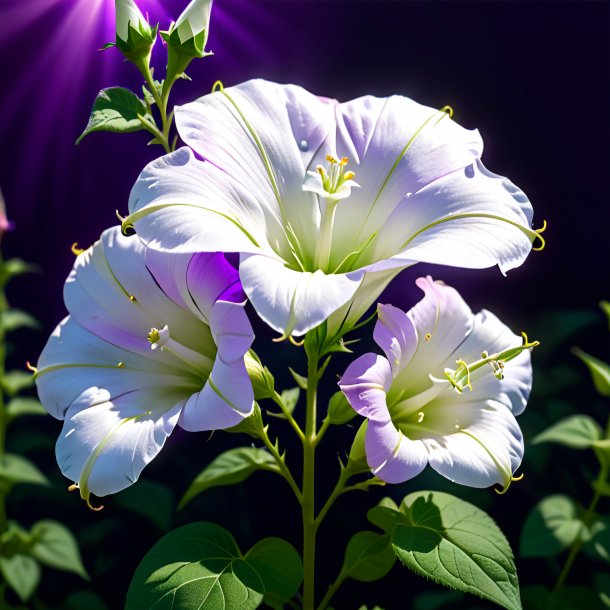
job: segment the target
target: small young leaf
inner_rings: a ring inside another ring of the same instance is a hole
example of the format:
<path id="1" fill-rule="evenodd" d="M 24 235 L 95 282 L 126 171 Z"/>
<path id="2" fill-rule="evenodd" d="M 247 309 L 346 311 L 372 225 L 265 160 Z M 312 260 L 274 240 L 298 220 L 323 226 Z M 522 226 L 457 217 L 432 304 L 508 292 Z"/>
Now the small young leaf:
<path id="1" fill-rule="evenodd" d="M 31 596 L 38 586 L 41 576 L 41 568 L 37 561 L 31 557 L 20 554 L 16 554 L 10 557 L 0 556 L 0 569 L 6 582 L 17 594 L 23 602 L 27 601 Z"/>
<path id="2" fill-rule="evenodd" d="M 597 559 L 610 563 L 610 518 L 606 517 L 602 517 L 591 523 L 589 530 L 589 537 L 583 545 L 583 549 L 586 554 L 591 557 Z"/>
<path id="3" fill-rule="evenodd" d="M 288 390 L 284 390 L 281 394 L 281 399 L 287 411 L 292 414 L 298 402 L 300 394 L 300 387 L 296 387 Z"/>
<path id="4" fill-rule="evenodd" d="M 606 315 L 609 325 L 610 327 L 610 302 L 605 300 L 601 300 L 603 301 L 600 301 L 599 305 L 605 315 Z"/>
<path id="5" fill-rule="evenodd" d="M 581 510 L 573 499 L 564 495 L 553 495 L 545 498 L 534 507 L 527 517 L 522 530 L 520 545 L 520 556 L 525 557 L 552 557 L 566 549 L 576 540 L 583 530 L 584 525 L 579 516 Z"/>
<path id="6" fill-rule="evenodd" d="M 46 415 L 47 412 L 39 401 L 36 399 L 28 397 L 19 397 L 11 399 L 6 408 L 7 418 L 8 423 L 19 417 L 29 415 Z"/>
<path id="7" fill-rule="evenodd" d="M 390 543 L 390 536 L 386 534 L 380 534 L 370 531 L 362 531 L 355 534 L 350 540 L 347 546 L 343 566 L 341 571 L 344 576 L 363 582 L 371 582 L 383 578 L 390 570 L 396 561 L 396 557 Z"/>
<path id="8" fill-rule="evenodd" d="M 610 365 L 596 358 L 577 348 L 573 348 L 573 353 L 583 361 L 588 368 L 592 377 L 593 382 L 597 392 L 604 396 L 610 396 Z"/>
<path id="9" fill-rule="evenodd" d="M 144 479 L 139 479 L 137 483 L 121 492 L 115 496 L 115 501 L 117 505 L 146 518 L 158 527 L 162 531 L 169 530 L 174 509 L 174 497 L 170 489 L 166 486 L 150 480 Z"/>
<path id="10" fill-rule="evenodd" d="M 14 370 L 3 375 L 2 380 L 2 386 L 5 392 L 10 396 L 14 396 L 24 389 L 28 388 L 34 385 L 34 378 L 32 374 L 24 371 Z"/>
<path id="11" fill-rule="evenodd" d="M 484 512 L 473 505 L 445 493 L 425 491 L 412 493 L 405 498 L 400 508 L 409 520 L 410 525 L 396 524 L 392 536 L 392 545 L 401 562 L 416 573 L 456 590 L 467 592 L 493 602 L 509 610 L 521 610 L 518 582 L 512 553 L 507 540 L 494 521 Z"/>
<path id="12" fill-rule="evenodd" d="M 297 373 L 290 367 L 289 366 L 289 370 L 294 379 L 297 384 L 302 390 L 307 391 L 307 384 L 308 386 L 307 378 Z"/>
<path id="13" fill-rule="evenodd" d="M 561 420 L 540 433 L 532 440 L 532 444 L 538 444 L 547 442 L 560 444 L 566 446 L 579 449 L 592 447 L 594 442 L 602 438 L 603 432 L 598 423 L 592 417 L 585 415 L 575 415 Z"/>
<path id="14" fill-rule="evenodd" d="M 242 555 L 232 535 L 224 528 L 208 522 L 199 522 L 180 527 L 161 538 L 146 555 L 136 570 L 128 590 L 125 610 L 140 610 L 153 607 L 157 610 L 168 610 L 195 607 L 201 610 L 254 610 L 262 603 L 265 587 L 257 572 Z"/>
<path id="15" fill-rule="evenodd" d="M 332 424 L 337 425 L 341 425 L 347 423 L 353 419 L 357 414 L 347 400 L 345 394 L 341 391 L 337 391 L 331 398 L 328 407 L 328 416 Z"/>
<path id="16" fill-rule="evenodd" d="M 25 311 L 19 309 L 11 308 L 3 313 L 1 317 L 1 321 L 5 331 L 10 332 L 22 328 L 27 328 L 36 329 L 40 328 L 40 323 L 35 318 Z"/>
<path id="17" fill-rule="evenodd" d="M 60 523 L 52 520 L 45 520 L 35 523 L 30 532 L 33 542 L 29 554 L 43 564 L 63 571 L 72 572 L 88 580 L 88 575 L 82 563 L 77 542 L 70 530 Z"/>
<path id="18" fill-rule="evenodd" d="M 32 462 L 21 456 L 9 453 L 0 456 L 0 482 L 10 488 L 13 484 L 23 483 L 47 485 L 49 484 L 48 480 Z"/>
<path id="19" fill-rule="evenodd" d="M 180 509 L 193 498 L 204 491 L 213 487 L 237 484 L 243 481 L 256 471 L 270 466 L 275 463 L 273 456 L 264 449 L 248 447 L 240 447 L 223 453 L 213 460 L 194 480 L 180 501 L 178 509 Z"/>
<path id="20" fill-rule="evenodd" d="M 265 538 L 253 546 L 245 556 L 245 560 L 255 569 L 264 584 L 265 590 L 263 602 L 274 608 L 282 608 L 284 604 L 289 601 L 298 590 L 303 579 L 303 567 L 299 553 L 285 540 L 278 538 Z"/>
<path id="21" fill-rule="evenodd" d="M 88 124 L 83 132 L 76 141 L 77 145 L 87 135 L 96 131 L 105 131 L 117 133 L 127 133 L 142 130 L 143 126 L 138 116 L 146 116 L 147 110 L 145 102 L 128 89 L 120 87 L 110 87 L 99 92 L 92 109 Z"/>
<path id="22" fill-rule="evenodd" d="M 18 258 L 14 258 L 4 262 L 4 274 L 2 278 L 2 283 L 6 283 L 10 279 L 19 275 L 31 273 L 38 273 L 41 271 L 40 267 L 34 264 L 30 263 Z"/>

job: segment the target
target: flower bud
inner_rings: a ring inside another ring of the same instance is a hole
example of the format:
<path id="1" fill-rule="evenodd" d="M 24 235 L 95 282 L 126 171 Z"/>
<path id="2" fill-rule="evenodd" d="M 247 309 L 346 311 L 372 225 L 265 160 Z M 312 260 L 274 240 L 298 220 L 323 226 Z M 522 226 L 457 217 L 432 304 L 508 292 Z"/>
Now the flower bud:
<path id="1" fill-rule="evenodd" d="M 272 396 L 275 390 L 274 381 L 274 377 L 266 367 L 262 365 L 257 355 L 251 350 L 245 354 L 244 360 L 245 365 L 253 387 L 255 399 L 260 400 Z"/>
<path id="2" fill-rule="evenodd" d="M 115 0 L 116 14 L 116 45 L 126 58 L 137 64 L 144 60 L 148 63 L 150 56 L 151 50 L 156 39 L 157 32 L 157 28 L 152 28 L 133 0 Z"/>
<path id="3" fill-rule="evenodd" d="M 211 54 L 204 49 L 208 38 L 212 0 L 192 0 L 183 12 L 178 18 L 176 22 L 172 24 L 167 32 L 162 32 L 163 37 L 167 44 L 168 50 L 167 80 L 171 82 L 183 74 L 190 62 L 195 58 L 200 58 Z"/>
<path id="4" fill-rule="evenodd" d="M 351 474 L 356 474 L 370 471 L 367 461 L 365 447 L 365 440 L 368 424 L 368 420 L 365 420 L 361 425 L 357 432 L 351 447 L 348 460 L 347 468 Z"/>

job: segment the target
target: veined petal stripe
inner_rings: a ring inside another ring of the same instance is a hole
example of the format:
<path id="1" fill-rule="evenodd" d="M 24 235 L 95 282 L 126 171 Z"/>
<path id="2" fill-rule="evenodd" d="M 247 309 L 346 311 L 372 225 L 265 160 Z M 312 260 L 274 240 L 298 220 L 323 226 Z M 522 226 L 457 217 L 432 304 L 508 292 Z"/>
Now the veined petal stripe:
<path id="1" fill-rule="evenodd" d="M 123 233 L 129 228 L 133 227 L 134 223 L 151 214 L 165 208 L 179 206 L 190 207 L 216 214 L 224 218 L 232 223 L 245 234 L 256 247 L 261 248 L 256 240 L 244 226 L 235 218 L 213 209 L 192 204 L 193 203 L 158 203 L 146 207 L 139 210 L 128 216 L 122 221 L 121 226 Z"/>
<path id="2" fill-rule="evenodd" d="M 220 91 L 233 106 L 241 118 L 249 133 L 253 139 L 259 151 L 267 172 L 275 195 L 283 216 L 282 202 L 274 172 L 269 158 L 260 138 L 238 105 L 230 95 L 222 88 Z"/>
<path id="3" fill-rule="evenodd" d="M 444 114 L 438 119 L 440 120 L 446 116 L 452 117 L 453 112 L 449 106 L 445 106 L 441 110 L 436 111 L 427 118 L 415 132 L 411 137 L 397 158 L 384 181 L 371 206 L 365 220 L 362 224 L 363 228 L 366 224 L 381 195 L 385 189 L 394 172 L 405 155 L 410 148 L 417 137 L 434 117 L 435 117 L 440 113 Z"/>
<path id="4" fill-rule="evenodd" d="M 207 381 L 213 391 L 224 401 L 235 411 L 243 415 L 243 412 L 238 409 L 232 401 L 227 398 L 213 381 L 211 375 L 210 376 Z"/>
<path id="5" fill-rule="evenodd" d="M 68 368 L 86 368 L 109 369 L 114 369 L 123 370 L 127 367 L 121 367 L 117 365 L 108 365 L 88 363 L 66 363 L 64 364 L 51 365 L 37 370 L 33 375 L 33 379 L 37 379 L 47 373 Z"/>
<path id="6" fill-rule="evenodd" d="M 415 233 L 400 247 L 402 251 L 417 237 L 428 230 L 441 224 L 455 220 L 471 218 L 486 218 L 507 223 L 522 231 L 527 237 L 531 239 L 532 244 L 539 238 L 544 244 L 544 240 L 537 231 L 507 218 L 488 213 L 480 212 L 466 212 L 455 214 L 441 218 L 436 221 L 425 226 L 420 229 Z"/>
<path id="7" fill-rule="evenodd" d="M 87 485 L 89 477 L 98 458 L 104 447 L 117 430 L 124 424 L 130 421 L 135 420 L 151 413 L 147 412 L 141 414 L 122 419 L 118 422 L 108 431 L 97 445 L 85 464 L 78 482 L 78 487 L 81 498 L 87 503 L 88 507 L 94 510 L 99 510 L 103 507 L 93 507 L 90 502 L 90 493 Z"/>

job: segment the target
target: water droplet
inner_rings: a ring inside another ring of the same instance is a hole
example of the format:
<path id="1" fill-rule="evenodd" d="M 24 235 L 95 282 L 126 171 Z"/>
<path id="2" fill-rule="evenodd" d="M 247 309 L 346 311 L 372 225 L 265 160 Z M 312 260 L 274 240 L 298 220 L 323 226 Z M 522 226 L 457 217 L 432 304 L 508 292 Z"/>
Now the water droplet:
<path id="1" fill-rule="evenodd" d="M 300 150 L 305 152 L 309 150 L 309 144 L 307 140 L 303 139 L 301 139 L 299 143 L 299 146 Z"/>

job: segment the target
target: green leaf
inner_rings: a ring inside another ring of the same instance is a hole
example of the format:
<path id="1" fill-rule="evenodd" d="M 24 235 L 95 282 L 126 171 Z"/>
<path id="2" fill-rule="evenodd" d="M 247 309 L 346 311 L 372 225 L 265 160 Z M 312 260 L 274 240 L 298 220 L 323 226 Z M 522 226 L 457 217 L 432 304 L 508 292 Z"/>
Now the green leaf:
<path id="1" fill-rule="evenodd" d="M 63 571 L 75 573 L 88 581 L 88 575 L 82 563 L 77 542 L 70 530 L 60 523 L 52 520 L 43 520 L 34 524 L 30 532 L 33 542 L 29 554 L 43 564 Z"/>
<path id="2" fill-rule="evenodd" d="M 22 601 L 27 601 L 31 596 L 38 586 L 41 576 L 41 568 L 37 561 L 31 557 L 20 554 L 16 554 L 10 557 L 0 556 L 0 570 L 6 582 L 17 594 Z"/>
<path id="3" fill-rule="evenodd" d="M 604 300 L 600 301 L 599 305 L 605 315 L 606 315 L 609 325 L 610 327 L 610 302 L 606 301 L 607 300 Z"/>
<path id="4" fill-rule="evenodd" d="M 584 525 L 579 516 L 581 510 L 573 499 L 564 495 L 551 495 L 540 501 L 532 510 L 527 517 L 522 530 L 520 545 L 520 556 L 525 557 L 552 557 L 567 549 L 579 536 Z"/>
<path id="5" fill-rule="evenodd" d="M 258 470 L 265 469 L 269 470 L 275 463 L 273 456 L 263 448 L 240 447 L 223 453 L 213 460 L 194 480 L 180 501 L 178 509 L 183 508 L 185 504 L 204 491 L 214 487 L 237 484 L 245 480 L 253 473 Z"/>
<path id="6" fill-rule="evenodd" d="M 18 397 L 12 399 L 8 404 L 6 409 L 7 419 L 9 423 L 19 417 L 29 415 L 45 415 L 48 413 L 37 399 L 26 397 Z"/>
<path id="7" fill-rule="evenodd" d="M 34 386 L 34 377 L 31 373 L 17 370 L 13 370 L 3 375 L 2 380 L 2 386 L 5 392 L 10 396 L 14 396 L 24 389 Z"/>
<path id="8" fill-rule="evenodd" d="M 40 267 L 34 264 L 30 263 L 18 258 L 14 258 L 4 262 L 3 270 L 2 283 L 5 283 L 14 277 L 24 274 L 34 273 L 38 273 L 41 271 Z"/>
<path id="9" fill-rule="evenodd" d="M 396 557 L 390 543 L 390 536 L 386 534 L 380 534 L 370 531 L 362 531 L 355 534 L 350 540 L 347 546 L 343 565 L 341 572 L 345 577 L 364 582 L 371 582 L 383 578 L 390 570 L 396 561 Z"/>
<path id="10" fill-rule="evenodd" d="M 285 603 L 293 597 L 298 590 L 303 579 L 303 568 L 300 556 L 293 546 L 281 538 L 265 538 L 252 547 L 245 556 L 245 560 L 253 567 L 260 577 L 264 585 L 265 591 L 263 602 L 272 607 L 281 609 Z"/>
<path id="11" fill-rule="evenodd" d="M 85 591 L 83 590 L 70 593 L 60 606 L 60 610 L 109 610 L 108 607 L 98 595 L 90 591 Z"/>
<path id="12" fill-rule="evenodd" d="M 297 405 L 300 394 L 300 387 L 296 387 L 288 390 L 284 390 L 281 394 L 281 399 L 287 411 L 292 414 Z"/>
<path id="13" fill-rule="evenodd" d="M 228 531 L 210 522 L 199 522 L 180 527 L 160 539 L 146 555 L 136 570 L 128 591 L 125 610 L 141 610 L 148 607 L 157 610 L 174 610 L 178 608 L 197 608 L 201 610 L 252 610 L 261 604 L 265 591 L 264 583 L 256 571 L 242 555 L 234 539 Z"/>
<path id="14" fill-rule="evenodd" d="M 307 391 L 307 384 L 308 386 L 307 378 L 297 373 L 290 367 L 288 367 L 291 374 L 297 384 L 302 390 Z"/>
<path id="15" fill-rule="evenodd" d="M 104 131 L 118 133 L 126 133 L 138 131 L 144 129 L 138 116 L 147 116 L 147 108 L 145 102 L 128 89 L 120 87 L 110 87 L 100 91 L 94 103 L 88 123 L 85 129 L 76 141 L 77 146 L 83 138 L 94 131 Z"/>
<path id="16" fill-rule="evenodd" d="M 338 391 L 332 396 L 328 406 L 328 417 L 333 425 L 341 425 L 347 423 L 353 419 L 357 414 L 349 403 L 345 395 L 342 391 Z"/>
<path id="17" fill-rule="evenodd" d="M 509 610 L 521 610 L 517 575 L 512 553 L 507 540 L 495 522 L 484 512 L 472 505 L 446 493 L 425 491 L 409 494 L 402 502 L 400 509 L 408 518 L 410 524 L 396 524 L 392 536 L 392 544 L 395 552 L 403 564 L 416 573 L 448 587 L 473 594 L 497 604 Z"/>
<path id="18" fill-rule="evenodd" d="M 589 531 L 589 536 L 583 545 L 583 549 L 586 554 L 591 557 L 597 559 L 610 563 L 610 518 L 606 517 L 602 517 L 593 522 L 590 526 Z"/>
<path id="19" fill-rule="evenodd" d="M 170 528 L 174 507 L 174 497 L 172 491 L 165 485 L 146 479 L 139 479 L 136 484 L 122 491 L 115 496 L 115 502 L 119 506 L 144 517 L 157 526 L 162 531 L 166 531 Z"/>
<path id="20" fill-rule="evenodd" d="M 598 594 L 600 600 L 604 608 L 610 608 L 610 575 L 606 573 L 598 573 L 594 575 L 595 588 Z"/>
<path id="21" fill-rule="evenodd" d="M 3 313 L 1 317 L 2 325 L 7 333 L 22 328 L 40 329 L 40 325 L 39 321 L 28 313 L 19 309 L 12 308 Z"/>
<path id="22" fill-rule="evenodd" d="M 547 442 L 560 444 L 566 446 L 579 449 L 592 447 L 594 442 L 602 438 L 603 432 L 598 423 L 592 417 L 585 415 L 574 415 L 561 420 L 539 434 L 532 440 L 532 444 L 538 444 Z"/>
<path id="23" fill-rule="evenodd" d="M 370 522 L 389 534 L 391 534 L 395 526 L 399 523 L 408 524 L 408 519 L 403 513 L 398 510 L 398 507 L 395 508 L 381 504 L 369 510 L 367 514 L 367 518 Z M 387 500 L 391 500 L 388 497 Z"/>
<path id="24" fill-rule="evenodd" d="M 595 387 L 598 393 L 604 396 L 610 396 L 610 365 L 596 358 L 577 348 L 573 348 L 572 352 L 583 361 L 589 370 Z"/>
<path id="25" fill-rule="evenodd" d="M 15 484 L 22 483 L 48 485 L 49 481 L 32 462 L 21 456 L 9 453 L 0 456 L 0 485 L 10 488 Z"/>

